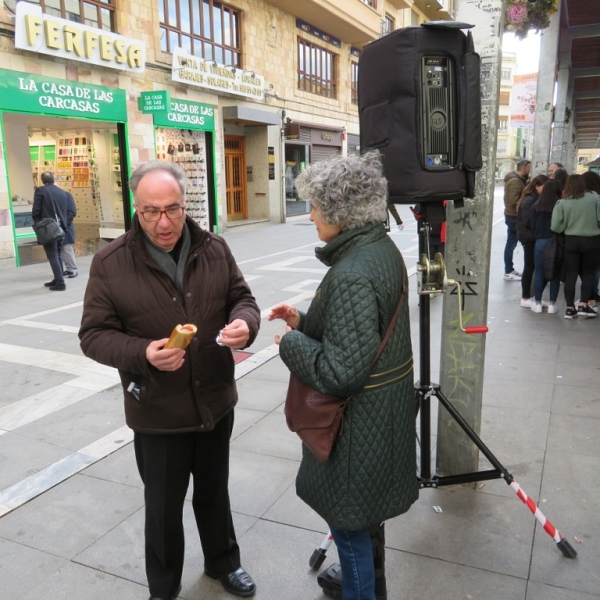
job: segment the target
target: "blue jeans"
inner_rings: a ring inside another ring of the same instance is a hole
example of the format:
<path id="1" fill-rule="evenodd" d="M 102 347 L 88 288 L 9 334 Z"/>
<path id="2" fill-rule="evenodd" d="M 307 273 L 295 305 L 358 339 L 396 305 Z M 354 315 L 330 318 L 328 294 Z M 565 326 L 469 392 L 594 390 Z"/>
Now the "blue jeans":
<path id="1" fill-rule="evenodd" d="M 550 238 L 540 238 L 535 241 L 534 255 L 535 269 L 534 281 L 535 291 L 535 298 L 536 302 L 541 302 L 543 293 L 547 282 L 544 273 L 544 261 L 543 257 L 545 248 L 550 240 Z M 560 284 L 559 278 L 557 277 L 550 282 L 550 302 L 556 302 L 558 296 Z"/>
<path id="2" fill-rule="evenodd" d="M 331 532 L 337 548 L 342 572 L 342 590 L 343 600 L 375 600 L 375 572 L 371 536 L 368 528 L 356 531 L 349 531 L 336 529 L 330 526 Z"/>
<path id="3" fill-rule="evenodd" d="M 516 230 L 517 216 L 505 216 L 505 222 L 507 226 L 507 239 L 504 252 L 504 264 L 505 274 L 509 274 L 514 270 L 513 259 L 513 254 L 517 244 L 517 235 Z"/>

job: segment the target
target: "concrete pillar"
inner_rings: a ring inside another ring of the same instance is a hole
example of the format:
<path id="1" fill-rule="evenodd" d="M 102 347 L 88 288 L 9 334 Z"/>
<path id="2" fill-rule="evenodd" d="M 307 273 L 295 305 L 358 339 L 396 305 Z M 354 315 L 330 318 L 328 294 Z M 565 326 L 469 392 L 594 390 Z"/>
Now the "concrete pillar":
<path id="1" fill-rule="evenodd" d="M 554 119 L 549 162 L 559 162 L 565 166 L 569 172 L 574 172 L 573 165 L 569 165 L 569 155 L 573 155 L 571 148 L 573 145 L 571 137 L 572 123 L 570 112 L 573 107 L 573 97 L 572 80 L 570 76 L 571 63 L 570 56 L 570 48 L 561 48 L 559 56 L 558 76 L 556 86 L 556 102 L 554 112 Z"/>
<path id="2" fill-rule="evenodd" d="M 540 59 L 538 75 L 536 109 L 534 124 L 534 138 L 531 174 L 546 173 L 549 162 L 552 139 L 552 123 L 557 116 L 553 116 L 554 94 L 559 37 L 559 11 L 550 16 L 550 26 L 540 33 Z"/>
<path id="3" fill-rule="evenodd" d="M 464 206 L 459 208 L 450 202 L 447 207 L 447 239 L 445 247 L 445 258 L 448 278 L 461 282 L 463 295 L 462 310 L 463 323 L 467 325 L 485 325 L 487 320 L 487 306 L 495 176 L 495 165 L 501 66 L 501 47 L 504 2 L 500 0 L 489 0 L 485 3 L 457 0 L 455 20 L 476 25 L 473 31 L 475 49 L 481 56 L 482 139 L 483 169 L 477 174 L 475 199 L 465 199 Z M 480 429 L 485 347 L 485 335 L 467 335 L 458 328 L 459 307 L 456 294 L 447 292 L 444 296 L 442 327 L 440 388 L 443 395 L 448 398 L 474 430 L 478 433 Z M 436 469 L 439 476 L 477 471 L 479 451 L 447 412 L 439 407 Z"/>

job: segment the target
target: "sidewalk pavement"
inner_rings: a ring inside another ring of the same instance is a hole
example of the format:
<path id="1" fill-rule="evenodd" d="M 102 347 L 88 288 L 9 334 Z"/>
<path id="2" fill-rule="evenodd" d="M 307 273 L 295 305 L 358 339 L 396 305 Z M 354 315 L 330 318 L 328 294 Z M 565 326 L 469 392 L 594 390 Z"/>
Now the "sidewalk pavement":
<path id="1" fill-rule="evenodd" d="M 527 508 L 502 480 L 489 481 L 476 487 L 458 486 L 424 490 L 408 513 L 386 523 L 386 570 L 389 600 L 589 600 L 600 597 L 600 485 L 593 476 L 600 452 L 600 383 L 598 319 L 569 321 L 560 315 L 536 314 L 519 306 L 520 284 L 502 281 L 502 253 L 506 229 L 501 225 L 494 227 L 489 301 L 482 439 L 579 554 L 573 561 L 564 557 Z M 132 600 L 147 598 L 143 544 L 143 491 L 134 460 L 130 431 L 124 426 L 121 391 L 114 371 L 91 362 L 80 354 L 77 336 L 82 294 L 91 258 L 79 258 L 80 276 L 65 293 L 48 293 L 40 287 L 50 271 L 46 264 L 0 271 L 0 495 L 0 599 L 9 600 L 107 599 Z M 231 447 L 230 495 L 243 564 L 258 584 L 258 600 L 317 600 L 323 598 L 307 560 L 326 534 L 326 524 L 295 496 L 294 482 L 301 454 L 299 440 L 286 429 L 283 406 L 288 375 L 272 342 L 275 325 L 264 321 L 260 348 L 254 345 L 251 356 L 236 366 L 240 398 Z M 202 573 L 202 554 L 189 503 L 185 505 L 186 559 L 180 598 L 207 600 L 234 598 Z M 226 235 L 239 260 L 237 248 L 291 235 L 302 229 L 290 222 Z M 416 280 L 410 279 L 414 352 L 418 356 Z M 432 346 L 439 337 L 442 297 L 432 301 Z M 337 559 L 334 546 L 330 547 L 324 567 Z M 310 292 L 297 299 L 306 306 Z"/>

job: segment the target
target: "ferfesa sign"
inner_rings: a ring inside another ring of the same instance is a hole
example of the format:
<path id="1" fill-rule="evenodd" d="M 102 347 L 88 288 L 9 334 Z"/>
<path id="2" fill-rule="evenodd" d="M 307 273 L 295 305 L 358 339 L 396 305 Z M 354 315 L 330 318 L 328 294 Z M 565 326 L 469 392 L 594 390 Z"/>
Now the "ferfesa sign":
<path id="1" fill-rule="evenodd" d="M 44 14 L 40 6 L 18 1 L 16 9 L 15 34 L 15 48 L 75 60 L 106 67 L 134 72 L 143 72 L 145 68 L 145 46 L 143 42 L 100 29 L 94 28 L 71 21 Z"/>
<path id="2" fill-rule="evenodd" d="M 169 96 L 169 92 L 165 90 L 160 91 L 142 92 L 139 99 L 138 105 L 142 113 L 149 113 L 164 112 L 168 111 L 170 101 Z"/>

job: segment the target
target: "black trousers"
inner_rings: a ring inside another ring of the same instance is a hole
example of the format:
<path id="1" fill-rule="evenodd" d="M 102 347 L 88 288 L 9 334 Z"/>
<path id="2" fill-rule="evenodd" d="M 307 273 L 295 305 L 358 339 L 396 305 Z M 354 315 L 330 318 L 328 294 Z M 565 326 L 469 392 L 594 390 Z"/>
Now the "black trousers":
<path id="1" fill-rule="evenodd" d="M 205 567 L 218 574 L 227 574 L 240 567 L 240 556 L 231 514 L 228 490 L 229 464 L 229 446 L 234 417 L 232 410 L 211 432 L 158 435 L 134 433 L 134 446 L 139 473 L 145 486 L 145 547 L 146 569 L 151 595 L 168 598 L 174 595 L 180 585 L 184 560 L 184 532 L 182 519 L 184 502 L 191 473 L 194 487 L 192 504 L 203 550 Z"/>

